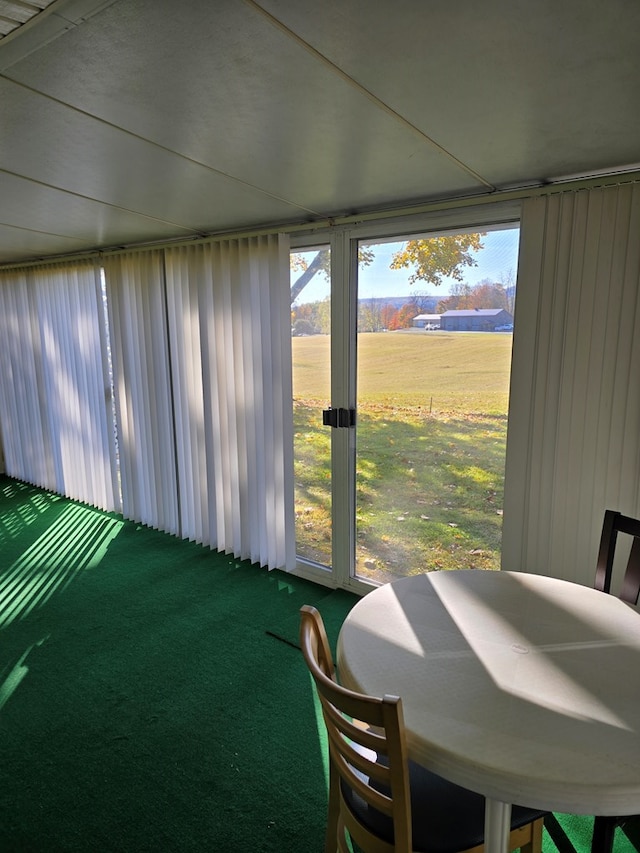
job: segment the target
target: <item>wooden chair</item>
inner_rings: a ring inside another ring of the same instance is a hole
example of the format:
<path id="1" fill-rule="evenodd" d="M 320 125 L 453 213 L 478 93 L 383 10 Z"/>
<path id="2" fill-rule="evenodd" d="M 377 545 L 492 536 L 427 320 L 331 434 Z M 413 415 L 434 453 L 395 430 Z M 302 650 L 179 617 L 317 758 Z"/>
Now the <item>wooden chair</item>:
<path id="1" fill-rule="evenodd" d="M 637 605 L 640 593 L 640 520 L 624 515 L 619 512 L 607 509 L 605 512 L 598 554 L 594 586 L 598 590 L 611 594 L 612 572 L 619 532 L 633 538 L 619 596 L 624 601 L 630 604 Z M 612 853 L 616 826 L 622 824 L 631 817 L 595 816 L 592 840 L 592 853 Z"/>
<path id="2" fill-rule="evenodd" d="M 484 797 L 449 782 L 408 760 L 401 699 L 395 696 L 374 697 L 353 692 L 339 685 L 335 678 L 335 670 L 322 618 L 315 608 L 304 605 L 301 609 L 300 643 L 305 660 L 313 678 L 321 704 L 329 742 L 330 788 L 325 852 L 348 853 L 348 837 L 367 853 L 410 853 L 458 853 L 483 851 L 485 802 Z M 509 849 L 521 848 L 524 853 L 540 853 L 544 811 L 514 806 L 512 810 L 512 827 Z"/>
<path id="3" fill-rule="evenodd" d="M 619 597 L 628 603 L 637 604 L 640 592 L 640 519 L 633 518 L 612 510 L 605 511 L 595 576 L 595 588 L 607 593 L 611 593 L 611 582 L 613 565 L 619 533 L 623 533 L 633 537 L 633 541 L 623 580 Z"/>

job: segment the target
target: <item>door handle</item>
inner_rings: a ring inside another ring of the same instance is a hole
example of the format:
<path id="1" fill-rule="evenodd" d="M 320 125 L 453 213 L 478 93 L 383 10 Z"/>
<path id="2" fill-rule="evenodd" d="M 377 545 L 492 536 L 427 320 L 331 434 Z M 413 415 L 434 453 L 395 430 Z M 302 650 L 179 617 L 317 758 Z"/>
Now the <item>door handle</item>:
<path id="1" fill-rule="evenodd" d="M 356 421 L 356 414 L 355 409 L 337 408 L 328 407 L 330 408 L 323 410 L 323 425 L 335 428 L 346 428 L 355 427 Z"/>

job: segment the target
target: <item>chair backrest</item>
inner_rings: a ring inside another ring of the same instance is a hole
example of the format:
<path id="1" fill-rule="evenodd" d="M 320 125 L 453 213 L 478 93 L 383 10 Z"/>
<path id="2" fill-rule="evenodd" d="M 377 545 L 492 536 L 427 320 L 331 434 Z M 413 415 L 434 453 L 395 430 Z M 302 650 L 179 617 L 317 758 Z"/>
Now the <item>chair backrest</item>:
<path id="1" fill-rule="evenodd" d="M 315 608 L 306 605 L 301 608 L 300 643 L 305 660 L 313 678 L 321 704 L 328 736 L 330 761 L 341 782 L 340 809 L 337 844 L 340 850 L 347 850 L 344 833 L 345 827 L 353 840 L 364 850 L 407 851 L 412 850 L 410 792 L 407 754 L 401 701 L 399 697 L 386 696 L 382 699 L 353 692 L 339 685 L 325 672 L 328 645 L 321 616 Z M 363 826 L 343 798 L 344 786 L 364 801 L 367 806 L 393 820 L 394 843 L 386 843 Z"/>
<path id="2" fill-rule="evenodd" d="M 619 597 L 628 603 L 637 604 L 640 592 L 640 519 L 633 518 L 612 510 L 606 510 L 605 512 L 598 556 L 594 587 L 604 592 L 610 593 L 613 565 L 618 537 L 618 533 L 624 533 L 633 537 L 631 549 L 625 572 Z"/>

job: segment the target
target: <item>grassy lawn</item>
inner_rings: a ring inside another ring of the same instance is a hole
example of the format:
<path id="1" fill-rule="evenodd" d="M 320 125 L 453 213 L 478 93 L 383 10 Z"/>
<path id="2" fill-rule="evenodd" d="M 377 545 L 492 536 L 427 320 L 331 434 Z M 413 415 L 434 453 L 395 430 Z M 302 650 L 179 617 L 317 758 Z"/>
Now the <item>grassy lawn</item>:
<path id="1" fill-rule="evenodd" d="M 398 332 L 360 335 L 358 343 L 357 516 L 357 574 L 381 580 L 437 568 L 470 568 L 495 569 L 499 568 L 511 335 L 494 333 Z M 327 403 L 329 337 L 293 338 L 295 390 L 294 420 L 296 439 L 296 504 L 298 549 L 304 556 L 329 563 L 330 547 L 330 484 L 329 429 L 321 426 L 321 409 Z"/>

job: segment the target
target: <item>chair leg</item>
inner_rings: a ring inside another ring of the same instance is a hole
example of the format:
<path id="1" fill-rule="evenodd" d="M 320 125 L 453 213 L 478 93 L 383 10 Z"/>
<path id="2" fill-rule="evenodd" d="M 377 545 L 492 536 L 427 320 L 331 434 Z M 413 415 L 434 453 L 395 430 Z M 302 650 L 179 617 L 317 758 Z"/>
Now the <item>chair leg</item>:
<path id="1" fill-rule="evenodd" d="M 350 847 L 347 841 L 347 834 L 346 827 L 342 818 L 339 814 L 337 824 L 337 846 L 334 850 L 334 853 L 351 853 Z"/>
<path id="2" fill-rule="evenodd" d="M 529 841 L 522 845 L 520 849 L 521 853 L 541 853 L 542 849 L 542 842 L 544 822 L 544 818 L 540 818 L 531 824 L 531 837 Z"/>
<path id="3" fill-rule="evenodd" d="M 336 853 L 337 843 L 338 821 L 340 805 L 339 798 L 339 780 L 337 772 L 334 769 L 331 760 L 329 762 L 329 795 L 328 800 L 327 823 L 325 838 L 325 853 Z"/>
<path id="4" fill-rule="evenodd" d="M 595 816 L 592 842 L 591 853 L 612 853 L 616 826 L 617 824 L 617 818 L 608 816 Z"/>

